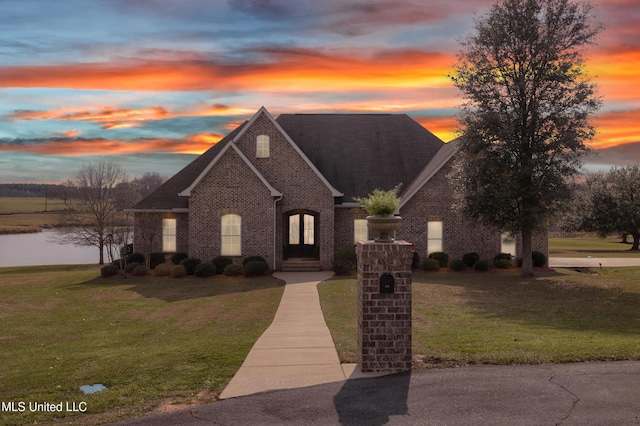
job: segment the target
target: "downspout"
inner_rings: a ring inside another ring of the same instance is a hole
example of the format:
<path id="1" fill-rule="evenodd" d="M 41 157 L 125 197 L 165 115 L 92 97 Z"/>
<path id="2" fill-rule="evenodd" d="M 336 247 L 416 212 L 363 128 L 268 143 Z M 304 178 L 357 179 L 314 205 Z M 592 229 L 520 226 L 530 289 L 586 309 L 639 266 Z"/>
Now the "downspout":
<path id="1" fill-rule="evenodd" d="M 283 199 L 283 195 L 282 195 L 275 199 L 274 200 L 274 206 L 273 229 L 273 270 L 276 270 L 277 260 L 277 207 L 277 203 Z"/>

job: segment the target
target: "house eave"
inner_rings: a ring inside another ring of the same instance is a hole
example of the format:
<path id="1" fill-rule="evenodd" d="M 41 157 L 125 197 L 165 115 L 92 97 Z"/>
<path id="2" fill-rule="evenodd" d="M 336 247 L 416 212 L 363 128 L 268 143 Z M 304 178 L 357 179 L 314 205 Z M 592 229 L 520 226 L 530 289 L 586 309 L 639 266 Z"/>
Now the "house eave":
<path id="1" fill-rule="evenodd" d="M 132 208 L 130 209 L 124 209 L 124 212 L 135 213 L 188 213 L 190 209 L 186 208 L 158 209 L 136 209 Z"/>

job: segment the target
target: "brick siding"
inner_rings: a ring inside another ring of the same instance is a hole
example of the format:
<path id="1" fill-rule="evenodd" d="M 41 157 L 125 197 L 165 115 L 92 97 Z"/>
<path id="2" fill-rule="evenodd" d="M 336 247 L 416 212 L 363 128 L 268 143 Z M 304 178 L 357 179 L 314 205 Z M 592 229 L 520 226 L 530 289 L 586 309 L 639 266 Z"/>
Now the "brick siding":
<path id="1" fill-rule="evenodd" d="M 198 257 L 204 262 L 210 261 L 221 254 L 221 219 L 224 214 L 236 214 L 241 216 L 241 256 L 234 258 L 234 263 L 240 263 L 243 257 L 256 255 L 263 256 L 270 266 L 273 266 L 273 226 L 274 210 L 273 201 L 269 190 L 243 160 L 235 150 L 229 149 L 192 191 L 190 199 L 189 254 L 193 257 Z"/>

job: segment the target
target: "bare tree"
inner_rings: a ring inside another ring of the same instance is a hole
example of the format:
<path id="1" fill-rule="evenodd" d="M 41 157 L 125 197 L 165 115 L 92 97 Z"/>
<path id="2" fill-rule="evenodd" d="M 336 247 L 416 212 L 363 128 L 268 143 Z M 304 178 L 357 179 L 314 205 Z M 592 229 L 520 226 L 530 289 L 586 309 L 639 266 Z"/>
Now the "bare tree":
<path id="1" fill-rule="evenodd" d="M 104 249 L 113 237 L 113 230 L 115 226 L 127 224 L 122 213 L 125 202 L 126 185 L 129 177 L 120 165 L 110 162 L 99 162 L 85 165 L 76 172 L 68 183 L 71 195 L 67 201 L 67 207 L 62 215 L 62 227 L 57 228 L 57 241 L 66 244 L 72 244 L 82 246 L 96 246 L 99 250 L 99 263 L 104 264 Z"/>
<path id="2" fill-rule="evenodd" d="M 131 181 L 132 188 L 143 198 L 149 195 L 164 183 L 164 179 L 156 172 L 148 172 L 139 177 L 136 178 Z"/>
<path id="3" fill-rule="evenodd" d="M 584 71 L 584 49 L 593 43 L 601 28 L 592 23 L 592 9 L 589 4 L 564 0 L 499 0 L 488 14 L 476 23 L 476 33 L 463 41 L 452 80 L 466 98 L 461 110 L 462 137 L 459 172 L 454 176 L 462 196 L 459 204 L 468 215 L 500 230 L 522 235 L 523 275 L 532 275 L 532 235 L 535 230 L 546 225 L 550 216 L 560 208 L 568 193 L 566 180 L 579 172 L 582 157 L 588 150 L 585 143 L 596 134 L 589 120 L 601 104 L 596 88 Z"/>

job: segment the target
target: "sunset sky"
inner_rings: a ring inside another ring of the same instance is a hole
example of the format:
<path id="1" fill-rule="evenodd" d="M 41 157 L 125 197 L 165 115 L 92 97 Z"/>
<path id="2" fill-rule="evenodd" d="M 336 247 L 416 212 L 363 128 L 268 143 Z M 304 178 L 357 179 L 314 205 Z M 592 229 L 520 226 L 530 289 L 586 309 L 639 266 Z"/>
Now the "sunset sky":
<path id="1" fill-rule="evenodd" d="M 460 95 L 448 78 L 461 38 L 472 33 L 474 18 L 485 13 L 492 0 L 371 1 L 365 0 L 1 0 L 0 31 L 0 182 L 64 182 L 85 162 L 108 160 L 122 164 L 132 177 L 148 172 L 172 175 L 264 105 L 272 113 L 379 112 L 406 113 L 447 142 L 454 137 Z M 604 104 L 595 122 L 599 132 L 594 146 L 598 155 L 588 159 L 586 170 L 606 169 L 613 166 L 640 162 L 640 3 L 636 0 L 603 0 L 596 2 L 595 19 L 606 28 L 589 51 L 587 70 L 599 85 Z"/>

